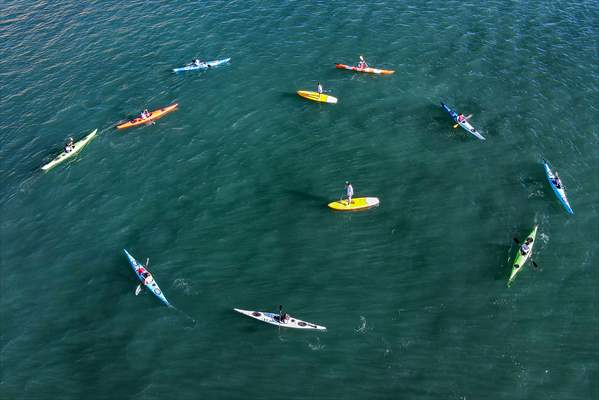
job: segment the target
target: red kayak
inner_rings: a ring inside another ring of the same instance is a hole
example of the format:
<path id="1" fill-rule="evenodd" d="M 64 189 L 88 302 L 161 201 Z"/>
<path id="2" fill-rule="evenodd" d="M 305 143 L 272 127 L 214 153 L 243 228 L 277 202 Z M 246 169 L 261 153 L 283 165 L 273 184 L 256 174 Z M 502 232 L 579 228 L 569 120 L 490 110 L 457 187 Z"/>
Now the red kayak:
<path id="1" fill-rule="evenodd" d="M 343 64 L 336 64 L 336 68 L 341 69 L 345 69 L 359 72 L 370 73 L 385 75 L 392 74 L 396 71 L 392 70 L 379 69 L 368 67 L 364 68 L 360 68 Z"/>

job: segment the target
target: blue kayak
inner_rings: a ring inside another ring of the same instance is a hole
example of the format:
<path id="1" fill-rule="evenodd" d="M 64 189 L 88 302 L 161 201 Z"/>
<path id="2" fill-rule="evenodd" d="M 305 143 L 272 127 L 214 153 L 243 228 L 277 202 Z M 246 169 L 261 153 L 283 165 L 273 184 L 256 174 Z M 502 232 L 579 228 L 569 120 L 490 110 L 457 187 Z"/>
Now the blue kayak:
<path id="1" fill-rule="evenodd" d="M 128 259 L 130 264 L 136 275 L 145 287 L 157 297 L 165 304 L 169 307 L 173 307 L 168 301 L 155 281 L 150 274 L 150 280 L 143 276 L 150 272 L 132 256 L 128 253 L 126 249 L 123 249 Z"/>
<path id="2" fill-rule="evenodd" d="M 574 213 L 571 207 L 567 198 L 563 184 L 560 184 L 559 187 L 555 184 L 556 179 L 556 175 L 552 172 L 546 160 L 543 160 L 545 172 L 550 185 L 564 208 L 569 214 L 573 215 Z"/>
<path id="3" fill-rule="evenodd" d="M 202 62 L 198 65 L 193 64 L 189 64 L 183 67 L 173 69 L 174 72 L 178 72 L 198 70 L 208 69 L 214 67 L 227 63 L 231 60 L 231 58 L 227 58 L 225 59 L 206 62 Z"/>
<path id="4" fill-rule="evenodd" d="M 460 125 L 463 129 L 467 131 L 476 137 L 481 140 L 485 140 L 485 137 L 484 137 L 470 124 L 468 120 L 465 120 L 461 122 L 458 122 L 458 113 L 457 113 L 449 108 L 446 104 L 442 103 L 441 104 L 442 108 L 449 114 L 454 122 Z"/>

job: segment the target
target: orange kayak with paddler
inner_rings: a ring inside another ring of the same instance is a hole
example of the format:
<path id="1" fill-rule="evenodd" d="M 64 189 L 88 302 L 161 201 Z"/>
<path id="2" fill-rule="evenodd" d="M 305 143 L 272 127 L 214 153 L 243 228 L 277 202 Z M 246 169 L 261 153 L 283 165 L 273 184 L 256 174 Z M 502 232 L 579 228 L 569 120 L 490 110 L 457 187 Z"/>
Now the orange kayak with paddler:
<path id="1" fill-rule="evenodd" d="M 168 106 L 151 112 L 148 114 L 150 115 L 145 118 L 138 117 L 134 119 L 116 126 L 117 129 L 124 129 L 136 126 L 156 120 L 162 117 L 168 113 L 175 110 L 178 106 L 178 102 Z"/>

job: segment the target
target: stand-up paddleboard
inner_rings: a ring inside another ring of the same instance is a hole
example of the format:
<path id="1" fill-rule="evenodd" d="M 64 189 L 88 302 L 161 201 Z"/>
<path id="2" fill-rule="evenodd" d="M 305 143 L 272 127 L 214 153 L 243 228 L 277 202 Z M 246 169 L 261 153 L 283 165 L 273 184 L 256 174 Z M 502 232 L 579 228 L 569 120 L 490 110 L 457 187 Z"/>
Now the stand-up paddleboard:
<path id="1" fill-rule="evenodd" d="M 309 91 L 305 91 L 299 90 L 301 91 L 297 91 L 297 94 L 302 97 L 313 101 L 326 103 L 335 104 L 338 102 L 338 99 L 332 96 L 324 94 L 320 94 L 316 92 Z"/>
<path id="2" fill-rule="evenodd" d="M 547 161 L 543 160 L 545 172 L 548 180 L 555 194 L 564 208 L 567 212 L 569 214 L 573 215 L 574 213 L 567 198 L 563 184 L 558 188 L 553 181 L 556 177 L 550 168 Z"/>
<path id="3" fill-rule="evenodd" d="M 377 74 L 385 75 L 392 74 L 396 71 L 393 70 L 388 70 L 368 67 L 364 68 L 359 68 L 359 67 L 342 64 L 336 64 L 336 68 L 339 69 L 344 69 L 359 72 Z"/>
<path id="4" fill-rule="evenodd" d="M 70 152 L 63 152 L 54 159 L 48 163 L 41 167 L 42 170 L 47 171 L 55 166 L 72 157 L 80 151 L 95 137 L 97 133 L 97 129 L 95 129 L 84 138 L 78 142 L 74 143 L 73 148 Z"/>
<path id="5" fill-rule="evenodd" d="M 368 209 L 372 207 L 378 206 L 380 202 L 378 198 L 374 197 L 362 197 L 360 198 L 352 198 L 351 202 L 352 203 L 348 204 L 347 200 L 342 200 L 329 203 L 328 207 L 334 210 L 341 211 L 356 211 Z"/>
<path id="6" fill-rule="evenodd" d="M 214 67 L 227 63 L 232 59 L 230 58 L 225 58 L 227 59 L 216 60 L 214 61 L 202 62 L 198 65 L 193 64 L 189 64 L 183 67 L 173 69 L 174 72 L 178 72 L 198 70 L 208 69 Z"/>
<path id="7" fill-rule="evenodd" d="M 271 313 L 267 312 L 253 311 L 245 310 L 234 308 L 234 310 L 240 313 L 263 322 L 274 325 L 282 327 L 299 329 L 310 330 L 326 330 L 326 327 L 303 321 L 288 315 L 285 321 L 281 321 L 279 314 Z"/>
<path id="8" fill-rule="evenodd" d="M 518 246 L 517 252 L 512 268 L 509 280 L 507 286 L 510 287 L 513 281 L 516 277 L 518 273 L 522 270 L 527 260 L 532 256 L 533 248 L 536 242 L 536 237 L 538 226 L 535 226 L 526 239 L 532 239 L 532 241 L 529 245 L 529 250 L 527 254 L 523 255 L 520 250 L 520 246 Z"/>
<path id="9" fill-rule="evenodd" d="M 480 134 L 470 123 L 467 119 L 461 122 L 458 121 L 458 113 L 449 108 L 445 103 L 441 103 L 442 108 L 450 115 L 453 121 L 461 126 L 465 130 L 476 137 L 481 140 L 485 140 L 485 137 Z"/>
<path id="10" fill-rule="evenodd" d="M 118 129 L 123 129 L 132 127 L 148 123 L 158 119 L 162 117 L 168 113 L 175 110 L 179 104 L 175 103 L 169 106 L 150 112 L 150 116 L 146 118 L 142 118 L 138 117 L 125 123 L 120 124 L 115 127 Z"/>

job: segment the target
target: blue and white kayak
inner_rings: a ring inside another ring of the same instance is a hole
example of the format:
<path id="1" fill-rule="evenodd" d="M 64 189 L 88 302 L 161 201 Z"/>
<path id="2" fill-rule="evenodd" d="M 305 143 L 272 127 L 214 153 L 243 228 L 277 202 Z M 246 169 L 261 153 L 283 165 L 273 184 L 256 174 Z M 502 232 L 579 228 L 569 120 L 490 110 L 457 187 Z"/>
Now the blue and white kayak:
<path id="1" fill-rule="evenodd" d="M 563 184 L 558 188 L 554 182 L 554 180 L 556 177 L 550 168 L 547 161 L 543 160 L 545 172 L 548 180 L 554 192 L 562 205 L 569 214 L 573 215 L 574 213 L 571 207 L 567 198 Z"/>
<path id="2" fill-rule="evenodd" d="M 464 120 L 463 122 L 458 122 L 458 113 L 457 113 L 449 108 L 446 104 L 442 103 L 441 104 L 442 108 L 449 114 L 454 122 L 460 125 L 463 129 L 467 131 L 476 137 L 481 140 L 485 140 L 485 137 L 484 137 L 472 126 L 468 120 Z"/>
<path id="3" fill-rule="evenodd" d="M 231 60 L 231 58 L 228 58 L 224 59 L 206 62 L 202 62 L 198 65 L 193 64 L 189 64 L 183 67 L 173 69 L 174 72 L 179 72 L 197 70 L 201 70 L 210 68 L 218 66 L 222 64 L 227 63 Z"/>
<path id="4" fill-rule="evenodd" d="M 169 307 L 173 307 L 168 301 L 155 281 L 150 274 L 150 279 L 145 279 L 143 274 L 148 273 L 147 269 L 128 253 L 126 249 L 123 249 L 128 259 L 130 264 L 139 280 L 140 280 L 145 287 L 157 297 L 165 304 Z"/>

